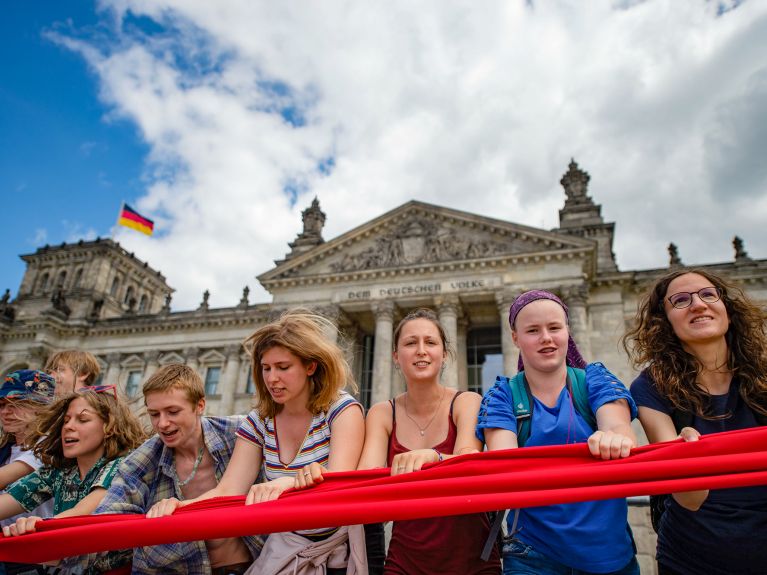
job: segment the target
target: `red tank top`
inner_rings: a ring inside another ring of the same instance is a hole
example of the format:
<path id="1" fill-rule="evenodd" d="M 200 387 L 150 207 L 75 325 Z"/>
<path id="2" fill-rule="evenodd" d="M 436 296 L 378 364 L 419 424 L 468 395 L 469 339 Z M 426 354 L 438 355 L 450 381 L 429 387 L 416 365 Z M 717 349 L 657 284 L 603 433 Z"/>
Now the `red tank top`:
<path id="1" fill-rule="evenodd" d="M 500 571 L 500 560 L 497 545 L 487 562 L 481 561 L 480 556 L 490 530 L 489 521 L 486 514 L 475 514 L 394 522 L 391 540 L 385 563 L 384 575 L 431 575 L 437 573 L 448 575 L 498 575 Z M 457 435 L 457 429 L 453 419 L 453 403 L 461 392 L 457 392 L 450 404 L 448 436 L 433 448 L 440 452 L 449 454 L 453 452 Z M 395 455 L 410 451 L 398 442 L 396 435 L 396 409 L 394 400 L 390 400 L 393 421 L 388 450 L 387 463 L 390 467 Z"/>

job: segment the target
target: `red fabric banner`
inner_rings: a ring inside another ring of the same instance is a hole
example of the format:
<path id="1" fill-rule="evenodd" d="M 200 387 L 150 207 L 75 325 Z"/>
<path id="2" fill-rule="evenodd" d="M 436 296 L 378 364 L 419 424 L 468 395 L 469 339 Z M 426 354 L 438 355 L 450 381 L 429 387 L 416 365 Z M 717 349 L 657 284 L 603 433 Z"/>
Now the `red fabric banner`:
<path id="1" fill-rule="evenodd" d="M 324 483 L 310 490 L 286 492 L 279 500 L 245 507 L 243 497 L 218 498 L 183 508 L 171 517 L 150 520 L 138 515 L 101 515 L 44 521 L 38 533 L 0 540 L 0 561 L 40 562 L 93 552 L 166 543 L 376 522 L 462 514 L 494 510 L 702 489 L 728 488 L 767 484 L 767 427 L 703 436 L 699 442 L 684 443 L 680 441 L 644 446 L 633 450 L 630 458 L 607 461 L 593 459 L 585 444 L 517 449 L 466 455 L 435 464 L 419 472 L 392 477 L 387 469 L 327 474 Z"/>

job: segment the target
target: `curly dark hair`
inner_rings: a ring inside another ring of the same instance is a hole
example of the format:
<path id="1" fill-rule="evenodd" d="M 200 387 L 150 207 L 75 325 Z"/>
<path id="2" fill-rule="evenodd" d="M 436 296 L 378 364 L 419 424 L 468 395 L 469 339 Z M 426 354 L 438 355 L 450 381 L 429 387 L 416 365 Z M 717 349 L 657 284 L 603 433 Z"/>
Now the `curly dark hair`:
<path id="1" fill-rule="evenodd" d="M 662 396 L 672 403 L 676 410 L 692 412 L 705 419 L 718 419 L 709 414 L 710 395 L 695 383 L 703 367 L 696 357 L 684 349 L 665 313 L 664 302 L 669 284 L 678 277 L 689 274 L 696 274 L 705 278 L 719 290 L 730 321 L 725 337 L 728 348 L 727 368 L 740 380 L 739 392 L 743 400 L 754 411 L 767 416 L 767 336 L 765 332 L 765 320 L 767 316 L 762 308 L 754 302 L 736 285 L 708 271 L 694 268 L 674 271 L 657 280 L 640 302 L 634 326 L 623 335 L 622 343 L 635 369 L 646 368 Z"/>
<path id="2" fill-rule="evenodd" d="M 36 429 L 26 438 L 25 447 L 34 451 L 35 455 L 45 464 L 55 468 L 62 469 L 76 465 L 76 460 L 64 457 L 61 435 L 67 410 L 72 401 L 78 398 L 84 398 L 104 424 L 104 458 L 110 461 L 118 457 L 126 455 L 139 446 L 146 439 L 146 435 L 139 421 L 122 399 L 116 399 L 111 393 L 95 391 L 89 388 L 83 388 L 57 400 L 38 416 Z"/>

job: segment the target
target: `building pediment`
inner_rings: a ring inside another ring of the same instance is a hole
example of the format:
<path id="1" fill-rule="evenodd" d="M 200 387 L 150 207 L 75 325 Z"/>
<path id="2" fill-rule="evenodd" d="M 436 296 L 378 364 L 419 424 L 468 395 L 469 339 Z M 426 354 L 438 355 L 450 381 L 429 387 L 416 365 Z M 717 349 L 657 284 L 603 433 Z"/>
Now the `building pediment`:
<path id="1" fill-rule="evenodd" d="M 593 250 L 596 245 L 593 241 L 485 217 L 415 201 L 411 201 L 359 227 L 292 259 L 278 263 L 274 269 L 258 277 L 265 286 L 275 281 L 333 275 L 360 274 L 390 269 L 429 267 L 459 262 L 489 260 L 516 256 L 582 250 Z"/>

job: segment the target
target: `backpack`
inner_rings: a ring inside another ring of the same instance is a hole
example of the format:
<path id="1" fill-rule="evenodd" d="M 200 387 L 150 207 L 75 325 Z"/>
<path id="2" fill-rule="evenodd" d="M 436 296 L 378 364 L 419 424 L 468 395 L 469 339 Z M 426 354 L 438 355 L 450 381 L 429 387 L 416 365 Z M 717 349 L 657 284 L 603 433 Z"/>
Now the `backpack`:
<path id="1" fill-rule="evenodd" d="M 671 496 L 670 494 L 661 494 L 659 495 L 650 495 L 650 516 L 653 529 L 657 534 L 659 531 L 661 518 L 667 508 L 668 500 Z M 674 424 L 675 429 L 678 435 L 684 427 L 691 427 L 693 422 L 694 416 L 693 412 L 678 410 L 673 410 L 670 415 Z M 767 426 L 767 416 L 755 411 L 752 411 L 758 425 L 761 426 Z"/>
<path id="2" fill-rule="evenodd" d="M 514 404 L 514 412 L 517 423 L 517 441 L 519 447 L 523 447 L 529 438 L 531 432 L 532 412 L 532 394 L 524 375 L 524 370 L 512 378 L 497 376 L 496 383 L 504 383 L 509 386 Z M 572 396 L 575 408 L 593 431 L 597 426 L 595 417 L 590 407 L 585 377 L 585 370 L 567 366 L 567 386 Z"/>
<path id="3" fill-rule="evenodd" d="M 517 439 L 518 447 L 522 448 L 530 437 L 532 418 L 532 394 L 523 372 L 521 371 L 512 378 L 501 376 L 496 376 L 496 384 L 501 383 L 509 386 L 511 393 L 517 425 Z M 588 399 L 588 390 L 586 385 L 585 370 L 568 366 L 566 385 L 571 395 L 576 410 L 586 422 L 593 431 L 597 428 L 596 419 L 590 407 Z M 491 521 L 491 530 L 481 555 L 482 560 L 487 561 L 492 550 L 492 546 L 499 535 L 507 511 L 498 511 Z M 519 509 L 515 509 L 511 531 L 515 532 L 519 514 Z"/>

